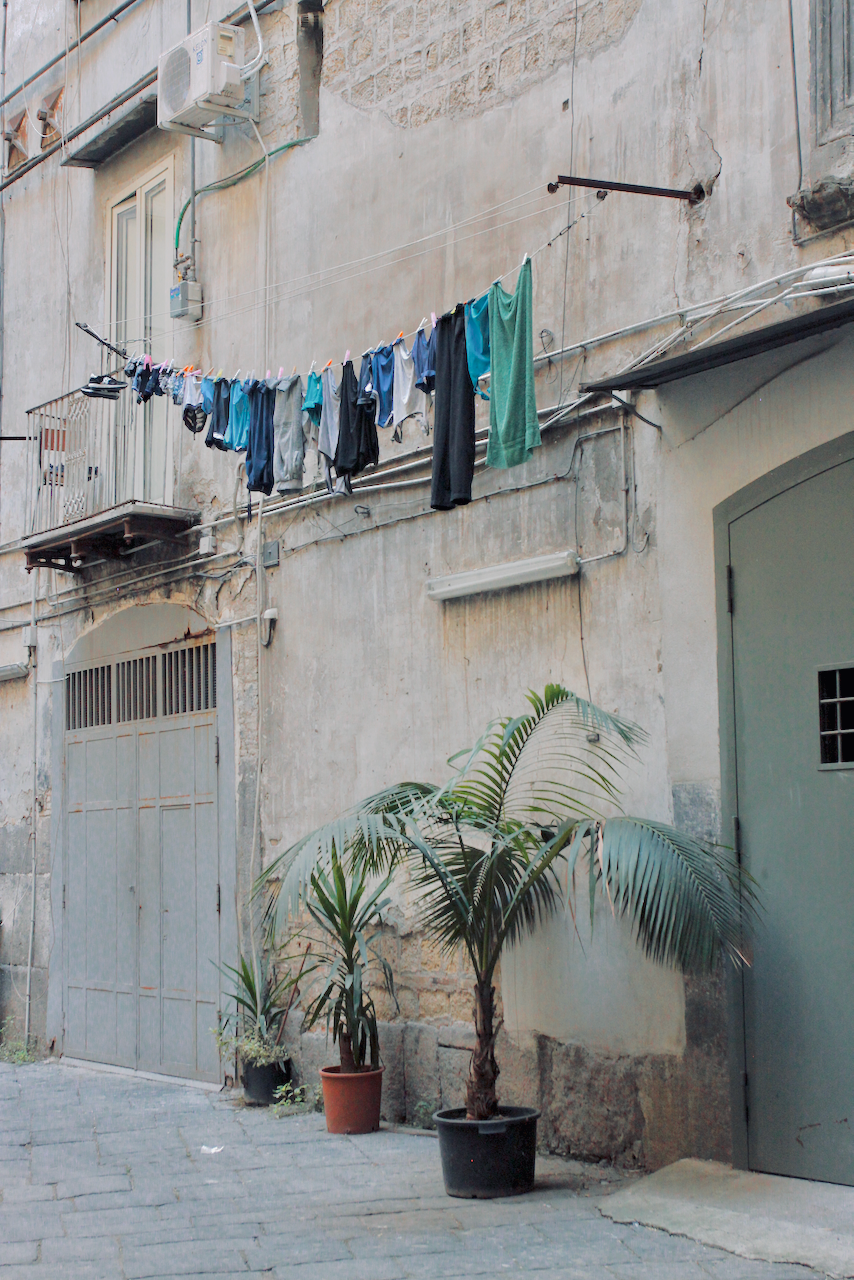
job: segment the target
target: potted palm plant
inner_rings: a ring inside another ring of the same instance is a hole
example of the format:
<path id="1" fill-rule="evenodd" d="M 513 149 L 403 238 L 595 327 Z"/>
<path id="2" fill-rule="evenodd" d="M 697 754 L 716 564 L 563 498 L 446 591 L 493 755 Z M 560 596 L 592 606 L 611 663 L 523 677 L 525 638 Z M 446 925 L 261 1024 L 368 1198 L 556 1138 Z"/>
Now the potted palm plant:
<path id="1" fill-rule="evenodd" d="M 473 748 L 450 759 L 455 773 L 445 785 L 406 783 L 379 793 L 288 849 L 270 871 L 283 876 L 279 907 L 292 899 L 307 876 L 345 850 L 354 868 L 387 875 L 404 866 L 417 892 L 423 927 L 448 952 L 464 948 L 472 970 L 476 1040 L 468 1075 L 465 1108 L 436 1112 L 446 1191 L 454 1196 L 485 1197 L 522 1193 L 533 1188 L 538 1111 L 499 1104 L 495 975 L 503 952 L 550 913 L 567 908 L 574 919 L 576 878 L 586 872 L 591 918 L 597 893 L 604 893 L 615 915 L 626 919 L 643 951 L 654 960 L 687 971 L 711 971 L 722 955 L 737 964 L 744 962 L 744 934 L 754 915 L 753 888 L 728 850 L 694 839 L 666 824 L 623 815 L 618 808 L 622 771 L 646 737 L 639 728 L 586 702 L 561 686 L 549 685 L 542 696 L 530 692 L 528 713 L 491 723 Z"/>
<path id="2" fill-rule="evenodd" d="M 236 1055 L 240 1061 L 246 1100 L 257 1105 L 272 1105 L 277 1088 L 290 1079 L 290 1061 L 281 1042 L 293 997 L 296 992 L 299 972 L 295 977 L 289 972 L 277 980 L 272 971 L 268 956 L 263 953 L 251 962 L 244 956 L 238 957 L 238 967 L 223 965 L 220 970 L 231 978 L 233 986 L 230 996 L 235 1008 L 222 1021 L 215 1035 L 223 1056 Z M 283 1000 L 289 991 L 291 996 L 286 1005 Z"/>
<path id="3" fill-rule="evenodd" d="M 349 879 L 333 844 L 329 852 L 328 873 L 320 866 L 313 867 L 302 901 L 320 936 L 314 940 L 313 962 L 306 974 L 321 972 L 320 988 L 305 1008 L 303 1027 L 308 1031 L 324 1018 L 339 1051 L 340 1063 L 320 1069 L 328 1132 L 353 1134 L 373 1132 L 379 1129 L 383 1069 L 381 1065 L 376 1010 L 366 983 L 377 969 L 393 999 L 394 991 L 390 967 L 377 950 L 376 937 L 388 899 L 384 898 L 390 879 L 370 883 L 367 865 L 363 862 Z M 274 893 L 271 909 L 275 931 L 277 905 Z M 277 922 L 287 928 L 287 915 Z"/>

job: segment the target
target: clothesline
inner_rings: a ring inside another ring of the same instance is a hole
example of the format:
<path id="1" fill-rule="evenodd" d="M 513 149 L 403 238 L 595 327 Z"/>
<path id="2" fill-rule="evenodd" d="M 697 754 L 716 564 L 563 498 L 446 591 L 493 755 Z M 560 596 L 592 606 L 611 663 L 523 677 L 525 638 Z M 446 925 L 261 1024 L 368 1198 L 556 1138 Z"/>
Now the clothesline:
<path id="1" fill-rule="evenodd" d="M 328 278 L 309 285 L 304 285 L 274 297 L 269 297 L 264 301 L 256 301 L 230 311 L 208 317 L 196 323 L 194 327 L 197 330 L 222 323 L 226 320 L 257 311 L 259 307 L 297 300 L 301 300 L 315 291 L 335 285 L 344 284 L 378 270 L 387 270 L 401 265 L 406 262 L 436 251 L 440 248 L 454 247 L 462 244 L 470 239 L 495 232 L 536 215 L 529 214 L 497 226 L 482 229 L 452 242 L 452 246 L 433 246 L 405 256 L 392 263 L 376 262 L 362 270 L 351 272 L 347 275 Z M 551 236 L 535 253 L 539 253 L 558 237 L 588 215 L 593 209 L 599 207 L 601 203 L 595 197 L 589 200 L 588 207 L 568 227 L 565 226 Z M 322 273 L 319 272 L 269 285 L 270 290 L 288 287 Z M 148 345 L 154 340 L 167 336 L 166 330 L 156 334 L 150 335 L 146 341 Z M 343 270 L 358 264 L 360 259 L 351 264 L 345 264 L 335 270 Z M 265 286 L 246 292 L 253 295 L 264 291 Z M 566 203 L 573 204 L 585 197 L 576 197 Z M 506 274 L 512 274 L 514 267 Z M 236 298 L 244 295 L 231 295 Z M 561 209 L 564 214 L 566 206 Z M 225 298 L 219 301 L 230 300 Z"/>
<path id="2" fill-rule="evenodd" d="M 470 502 L 475 459 L 475 392 L 482 377 L 491 375 L 490 410 L 490 427 L 486 464 L 510 468 L 528 459 L 540 441 L 534 385 L 532 318 L 532 255 L 524 255 L 513 295 L 501 283 L 515 267 L 493 282 L 487 294 L 432 319 L 429 337 L 420 325 L 408 350 L 402 333 L 395 342 L 363 352 L 358 377 L 348 350 L 337 382 L 330 360 L 320 374 L 312 366 L 305 384 L 298 372 L 228 377 L 189 369 L 174 371 L 171 361 L 154 366 L 149 355 L 129 360 L 125 370 L 140 403 L 162 394 L 183 405 L 183 424 L 196 436 L 208 425 L 205 446 L 244 453 L 248 492 L 288 494 L 303 490 L 306 444 L 316 448 L 329 493 L 350 494 L 352 477 L 379 463 L 378 429 L 394 426 L 394 439 L 402 441 L 402 423 L 415 418 L 425 434 L 434 433 L 431 506 L 442 510 Z M 93 378 L 86 393 L 118 398 L 120 384 Z"/>

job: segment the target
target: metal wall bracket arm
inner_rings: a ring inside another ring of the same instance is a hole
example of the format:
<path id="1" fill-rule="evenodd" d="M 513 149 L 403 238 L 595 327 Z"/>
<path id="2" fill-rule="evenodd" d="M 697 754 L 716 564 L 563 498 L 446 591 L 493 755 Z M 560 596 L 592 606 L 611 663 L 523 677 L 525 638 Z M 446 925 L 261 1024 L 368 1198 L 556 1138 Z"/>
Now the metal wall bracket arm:
<path id="1" fill-rule="evenodd" d="M 556 181 L 548 183 L 549 194 L 555 194 L 560 186 L 580 187 L 607 192 L 612 191 L 676 199 L 685 201 L 692 205 L 700 203 L 705 199 L 706 193 L 702 184 L 698 183 L 690 190 L 675 189 L 572 176 L 558 175 Z"/>

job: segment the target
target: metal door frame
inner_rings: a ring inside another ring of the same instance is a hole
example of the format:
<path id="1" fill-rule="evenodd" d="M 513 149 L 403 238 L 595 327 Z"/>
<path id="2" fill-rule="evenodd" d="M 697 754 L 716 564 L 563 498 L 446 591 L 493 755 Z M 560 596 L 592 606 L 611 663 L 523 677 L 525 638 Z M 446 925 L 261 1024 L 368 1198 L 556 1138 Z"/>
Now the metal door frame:
<path id="1" fill-rule="evenodd" d="M 231 628 L 216 630 L 216 709 L 219 758 L 217 776 L 218 844 L 221 892 L 220 963 L 237 963 L 238 941 L 236 911 L 237 856 L 236 851 L 236 791 Z M 65 662 L 59 660 L 52 663 L 51 750 L 51 777 L 52 785 L 50 894 L 51 940 L 48 971 L 47 1042 L 54 1043 L 56 1053 L 64 1050 L 64 1022 L 65 952 L 63 890 L 66 880 L 65 822 L 66 818 L 65 705 Z M 137 614 L 144 614 L 145 647 L 179 642 L 192 616 L 206 629 L 209 624 L 187 606 L 154 605 L 130 606 Z M 73 652 L 66 656 L 69 664 L 77 665 L 78 658 Z M 108 645 L 111 651 L 103 654 L 114 662 L 118 654 Z M 159 641 L 156 632 L 162 629 L 163 635 Z M 160 610 L 164 622 L 155 616 Z"/>
<path id="2" fill-rule="evenodd" d="M 719 730 L 721 765 L 721 808 L 724 843 L 737 842 L 738 797 L 734 686 L 734 667 L 731 598 L 737 608 L 737 580 L 731 597 L 730 574 L 730 526 L 735 520 L 796 486 L 838 466 L 854 460 L 854 433 L 850 433 L 817 447 L 774 469 L 720 503 L 713 512 L 718 665 Z M 749 1169 L 748 1128 L 745 1107 L 746 1050 L 743 975 L 727 966 L 728 1031 L 733 1168 Z"/>

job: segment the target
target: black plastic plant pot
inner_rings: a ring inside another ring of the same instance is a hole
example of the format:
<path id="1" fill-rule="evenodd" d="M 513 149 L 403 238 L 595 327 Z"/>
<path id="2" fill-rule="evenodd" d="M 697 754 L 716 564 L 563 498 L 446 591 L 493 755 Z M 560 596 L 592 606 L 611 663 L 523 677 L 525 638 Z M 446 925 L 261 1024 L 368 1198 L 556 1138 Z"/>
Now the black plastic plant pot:
<path id="1" fill-rule="evenodd" d="M 282 1062 L 260 1065 L 244 1062 L 242 1066 L 242 1076 L 245 1100 L 256 1105 L 269 1106 L 275 1101 L 275 1090 L 291 1079 L 291 1059 L 286 1059 Z"/>
<path id="2" fill-rule="evenodd" d="M 534 1188 L 537 1121 L 541 1113 L 533 1108 L 500 1107 L 498 1117 L 485 1121 L 468 1121 L 464 1107 L 437 1111 L 433 1117 L 437 1127 L 445 1188 L 447 1195 L 464 1198 L 492 1198 L 524 1194 Z"/>

